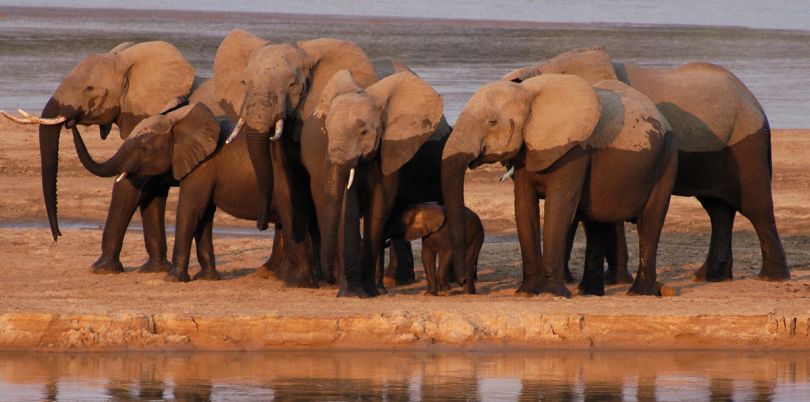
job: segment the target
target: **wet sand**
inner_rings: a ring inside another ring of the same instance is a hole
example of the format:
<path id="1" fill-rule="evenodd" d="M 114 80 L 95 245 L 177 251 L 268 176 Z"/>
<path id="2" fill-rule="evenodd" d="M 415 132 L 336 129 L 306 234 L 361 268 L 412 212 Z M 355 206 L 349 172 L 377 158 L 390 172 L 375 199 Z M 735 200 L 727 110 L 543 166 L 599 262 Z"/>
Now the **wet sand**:
<path id="1" fill-rule="evenodd" d="M 660 247 L 658 272 L 661 280 L 677 290 L 678 297 L 625 297 L 628 285 L 610 286 L 606 297 L 575 297 L 569 300 L 549 297 L 519 298 L 512 296 L 520 277 L 521 261 L 514 228 L 511 183 L 499 183 L 500 166 L 485 167 L 468 175 L 467 204 L 481 215 L 488 235 L 480 260 L 478 296 L 423 297 L 424 283 L 390 288 L 390 294 L 369 300 L 335 299 L 335 288 L 287 289 L 275 279 L 259 279 L 252 274 L 268 255 L 272 238 L 252 233 L 253 224 L 218 213 L 217 226 L 232 229 L 228 235 L 215 235 L 218 268 L 224 276 L 220 282 L 164 283 L 161 274 L 140 274 L 133 272 L 145 259 L 142 236 L 136 229 L 128 233 L 121 258 L 127 273 L 109 276 L 91 274 L 90 267 L 100 253 L 100 237 L 113 179 L 94 178 L 79 165 L 69 133 L 64 131 L 60 151 L 59 208 L 61 220 L 86 223 L 82 228 L 65 228 L 59 242 L 52 242 L 42 201 L 35 127 L 20 127 L 2 121 L 0 144 L 0 268 L 0 350 L 124 350 L 128 349 L 191 350 L 254 350 L 308 347 L 339 348 L 408 347 L 685 348 L 810 348 L 810 237 L 805 230 L 810 220 L 810 208 L 805 203 L 810 163 L 803 155 L 810 144 L 810 130 L 776 130 L 774 136 L 774 189 L 777 219 L 794 280 L 781 284 L 754 280 L 760 264 L 759 243 L 748 222 L 738 215 L 734 234 L 735 281 L 726 283 L 691 283 L 691 273 L 702 264 L 708 245 L 709 220 L 695 200 L 674 197 Z M 115 132 L 102 142 L 94 129 L 84 131 L 89 148 L 96 158 L 111 155 L 120 143 Z M 572 266 L 579 276 L 584 246 L 581 234 L 577 240 Z M 635 236 L 628 224 L 632 271 L 637 264 Z M 168 226 L 173 227 L 177 190 L 172 191 L 168 211 Z M 417 277 L 424 278 L 416 245 Z M 192 259 L 191 273 L 199 268 Z"/>

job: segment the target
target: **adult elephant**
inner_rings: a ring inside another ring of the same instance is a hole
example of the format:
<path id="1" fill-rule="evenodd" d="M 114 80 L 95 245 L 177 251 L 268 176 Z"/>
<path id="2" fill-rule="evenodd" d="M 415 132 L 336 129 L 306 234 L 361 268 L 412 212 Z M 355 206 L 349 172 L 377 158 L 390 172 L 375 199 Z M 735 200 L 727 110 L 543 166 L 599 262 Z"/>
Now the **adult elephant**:
<path id="1" fill-rule="evenodd" d="M 440 96 L 425 82 L 399 63 L 392 71 L 398 71 L 363 89 L 348 69 L 337 72 L 326 85 L 312 119 L 307 120 L 302 133 L 302 158 L 311 178 L 311 189 L 318 214 L 321 239 L 321 263 L 325 270 L 333 268 L 336 254 L 341 254 L 338 296 L 373 296 L 385 291 L 382 272 L 375 272 L 384 240 L 384 228 L 395 205 L 417 202 L 422 198 L 437 200 L 440 195 L 439 191 L 420 190 L 414 179 L 418 176 L 421 181 L 438 183 L 440 151 L 435 153 L 433 170 L 429 163 L 409 164 L 432 135 L 438 138 L 434 143 L 444 144 L 449 128 L 443 118 L 443 103 Z M 363 219 L 362 247 L 359 232 L 361 215 Z"/>
<path id="2" fill-rule="evenodd" d="M 342 69 L 350 70 L 360 85 L 366 86 L 377 80 L 374 68 L 365 53 L 354 43 L 335 39 L 318 39 L 289 44 L 272 44 L 236 28 L 228 34 L 218 49 L 214 64 L 215 87 L 223 109 L 237 124 L 232 136 L 245 131 L 250 159 L 255 169 L 259 186 L 258 228 L 262 230 L 267 228 L 271 200 L 276 204 L 284 235 L 284 262 L 300 274 L 294 278 L 288 276 L 287 283 L 294 286 L 311 283 L 314 274 L 317 230 L 307 176 L 300 159 L 300 138 L 303 121 L 311 115 L 326 84 L 333 74 Z"/>
<path id="3" fill-rule="evenodd" d="M 712 228 L 710 247 L 705 263 L 695 274 L 696 280 L 723 281 L 732 279 L 732 229 L 735 216 L 738 211 L 751 222 L 759 238 L 762 254 L 762 266 L 758 278 L 773 281 L 788 280 L 790 276 L 783 248 L 776 228 L 771 187 L 771 131 L 764 110 L 749 89 L 731 72 L 715 64 L 696 62 L 669 69 L 652 69 L 635 64 L 614 62 L 602 47 L 571 50 L 539 65 L 518 69 L 504 76 L 505 80 L 521 81 L 540 74 L 575 74 L 593 83 L 603 79 L 615 79 L 625 82 L 650 98 L 671 124 L 679 146 L 679 168 L 673 194 L 696 197 L 710 216 Z"/>
<path id="4" fill-rule="evenodd" d="M 40 118 L 23 112 L 23 118 L 7 117 L 19 123 L 39 124 L 39 135 L 43 192 L 51 230 L 55 241 L 60 235 L 57 213 L 57 181 L 59 137 L 63 126 L 72 128 L 77 124 L 99 126 L 102 139 L 106 138 L 114 124 L 118 126 L 122 138 L 126 138 L 137 123 L 148 116 L 170 110 L 181 104 L 200 80 L 195 80 L 195 70 L 185 59 L 179 50 L 167 42 L 155 41 L 135 44 L 130 42 L 121 44 L 107 53 L 92 54 L 81 61 L 63 80 L 47 102 Z M 149 258 L 140 268 L 140 272 L 169 271 L 171 264 L 167 261 L 164 221 L 165 203 L 170 183 L 155 179 L 139 180 L 116 180 L 102 238 L 102 254 L 92 267 L 95 273 L 116 273 L 124 271 L 119 256 L 128 224 L 136 209 L 140 208 L 144 230 L 144 239 Z"/>
<path id="5" fill-rule="evenodd" d="M 579 287 L 583 293 L 602 294 L 604 290 L 602 266 L 597 264 L 598 246 L 604 242 L 605 223 L 636 220 L 640 236 L 640 268 L 629 294 L 657 294 L 655 269 L 658 241 L 666 213 L 677 167 L 676 148 L 665 119 L 647 98 L 618 81 L 602 81 L 593 87 L 581 78 L 569 75 L 549 74 L 527 80 L 520 84 L 504 81 L 488 84 L 478 90 L 464 107 L 443 152 L 441 180 L 453 248 L 453 266 L 464 267 L 464 178 L 466 170 L 485 163 L 505 162 L 514 169 L 515 212 L 523 262 L 523 280 L 517 292 L 524 294 L 550 293 L 561 296 L 570 296 L 563 274 L 568 229 L 575 217 L 585 221 L 588 238 L 586 272 Z M 541 252 L 538 200 L 544 198 L 542 251 Z M 476 292 L 470 270 L 466 269 L 465 292 Z"/>

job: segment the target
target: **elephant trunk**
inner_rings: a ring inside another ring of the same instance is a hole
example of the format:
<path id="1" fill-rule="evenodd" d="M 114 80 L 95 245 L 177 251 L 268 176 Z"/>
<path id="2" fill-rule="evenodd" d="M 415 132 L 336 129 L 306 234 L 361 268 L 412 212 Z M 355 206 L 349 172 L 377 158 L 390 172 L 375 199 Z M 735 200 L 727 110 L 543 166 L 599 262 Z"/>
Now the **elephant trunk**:
<path id="1" fill-rule="evenodd" d="M 441 177 L 442 193 L 446 211 L 446 220 L 450 233 L 453 267 L 456 272 L 462 272 L 466 275 L 465 291 L 469 293 L 475 293 L 473 273 L 473 267 L 465 267 L 465 239 L 464 182 L 466 170 L 470 164 L 478 155 L 480 151 L 480 142 L 470 135 L 474 133 L 469 130 L 460 118 L 444 149 L 442 158 Z"/>
<path id="2" fill-rule="evenodd" d="M 56 241 L 61 234 L 58 223 L 57 206 L 57 182 L 59 142 L 62 124 L 54 125 L 39 125 L 39 137 L 41 164 L 41 171 L 42 185 L 45 204 L 53 239 Z M 46 104 L 41 115 L 45 118 L 50 118 L 61 115 L 60 105 L 55 99 L 51 98 Z"/>
<path id="3" fill-rule="evenodd" d="M 127 171 L 125 169 L 125 162 L 127 158 L 133 150 L 134 144 L 131 140 L 124 143 L 113 156 L 106 161 L 100 163 L 95 161 L 89 153 L 79 131 L 75 125 L 71 128 L 78 158 L 84 167 L 93 174 L 102 177 L 111 177 Z"/>
<path id="4" fill-rule="evenodd" d="M 262 230 L 267 229 L 269 221 L 270 209 L 273 193 L 273 173 L 271 149 L 271 142 L 266 132 L 261 132 L 252 128 L 248 125 L 245 130 L 246 132 L 246 140 L 250 159 L 256 174 L 259 193 L 257 216 L 257 229 Z M 277 143 L 272 146 L 282 146 L 283 144 Z M 276 157 L 281 157 L 279 151 Z"/>
<path id="5" fill-rule="evenodd" d="M 321 264 L 325 278 L 333 277 L 336 249 L 340 245 L 338 241 L 340 222 L 344 205 L 344 196 L 347 188 L 348 178 L 353 165 L 348 163 L 338 164 L 327 161 L 326 178 L 324 185 L 324 208 L 322 212 L 321 227 Z M 344 272 L 347 282 L 354 280 L 360 281 L 360 277 L 354 277 L 354 272 Z"/>

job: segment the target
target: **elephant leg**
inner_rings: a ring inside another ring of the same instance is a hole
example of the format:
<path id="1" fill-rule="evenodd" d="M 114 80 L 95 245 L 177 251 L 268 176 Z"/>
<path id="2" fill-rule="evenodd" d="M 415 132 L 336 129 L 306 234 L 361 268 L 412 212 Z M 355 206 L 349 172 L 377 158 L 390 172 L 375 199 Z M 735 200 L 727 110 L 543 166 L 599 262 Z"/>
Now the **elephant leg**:
<path id="1" fill-rule="evenodd" d="M 548 173 L 545 180 L 546 188 L 543 216 L 543 264 L 541 293 L 547 293 L 563 297 L 570 297 L 571 293 L 565 285 L 564 268 L 566 246 L 569 230 L 578 208 L 589 165 L 589 158 L 583 150 L 574 149 L 554 164 L 558 166 Z"/>
<path id="2" fill-rule="evenodd" d="M 285 269 L 276 270 L 275 274 L 277 278 L 284 281 L 286 286 L 316 288 L 318 287 L 313 274 L 313 258 L 311 246 L 311 239 L 308 234 L 309 228 L 308 222 L 310 205 L 305 187 L 293 183 L 305 182 L 305 179 L 294 173 L 293 163 L 285 153 L 283 141 L 271 144 L 271 155 L 273 175 L 273 196 L 284 231 L 285 264 L 281 264 Z"/>
<path id="3" fill-rule="evenodd" d="M 450 287 L 448 279 L 448 275 L 452 262 L 452 254 L 450 249 L 440 250 L 438 254 L 438 268 L 435 272 L 435 277 L 438 287 L 438 295 L 445 296 L 449 295 Z"/>
<path id="4" fill-rule="evenodd" d="M 590 221 L 584 223 L 586 234 L 586 255 L 582 279 L 578 287 L 581 294 L 595 295 L 600 296 L 604 295 L 605 276 L 604 263 L 609 243 L 608 240 L 614 230 L 615 225 L 600 222 Z"/>
<path id="5" fill-rule="evenodd" d="M 392 285 L 407 285 L 415 282 L 414 263 L 413 253 L 410 242 L 403 239 L 391 239 L 391 244 L 389 254 L 389 263 L 383 277 L 383 284 L 387 286 Z"/>
<path id="6" fill-rule="evenodd" d="M 541 248 L 541 235 L 539 225 L 539 198 L 527 171 L 522 169 L 516 171 L 514 175 L 514 191 L 515 213 L 518 235 L 521 250 L 523 269 L 523 275 L 522 282 L 516 292 L 520 295 L 535 295 L 539 293 L 542 285 L 540 273 L 542 269 L 541 263 L 543 254 Z"/>
<path id="7" fill-rule="evenodd" d="M 365 292 L 372 296 L 386 292 L 382 279 L 376 275 L 375 264 L 382 248 L 384 237 L 384 227 L 394 206 L 395 196 L 399 182 L 399 174 L 393 174 L 384 178 L 380 177 L 382 173 L 378 169 L 370 169 L 370 182 L 375 183 L 372 189 L 367 214 L 364 220 L 364 231 L 362 253 L 360 264 L 364 285 Z"/>
<path id="8" fill-rule="evenodd" d="M 427 289 L 424 295 L 438 295 L 437 271 L 436 260 L 437 252 L 428 246 L 427 248 L 423 243 L 422 252 L 422 262 L 426 277 L 427 283 Z"/>
<path id="9" fill-rule="evenodd" d="M 633 284 L 627 293 L 631 295 L 660 295 L 660 290 L 656 283 L 657 250 L 663 226 L 668 209 L 677 170 L 677 157 L 675 152 L 671 152 L 661 161 L 662 165 L 661 174 L 653 186 L 646 202 L 637 221 L 637 230 L 639 238 L 639 256 L 640 264 Z"/>
<path id="10" fill-rule="evenodd" d="M 172 258 L 173 268 L 166 276 L 164 280 L 172 282 L 187 282 L 191 280 L 188 271 L 192 241 L 197 233 L 205 229 L 201 228 L 205 223 L 206 216 L 208 212 L 210 203 L 211 187 L 192 182 L 184 182 L 181 188 L 179 196 L 176 221 L 175 240 Z M 213 211 L 210 217 L 213 221 Z"/>
<path id="11" fill-rule="evenodd" d="M 277 270 L 283 262 L 283 248 L 284 236 L 282 232 L 282 227 L 280 223 L 276 223 L 274 227 L 273 247 L 269 258 L 263 265 L 258 268 L 255 274 L 262 278 L 268 278 Z"/>
<path id="12" fill-rule="evenodd" d="M 773 209 L 772 197 L 768 196 L 764 196 L 751 203 L 755 205 L 744 205 L 740 212 L 744 216 L 749 219 L 754 227 L 760 242 L 762 257 L 762 265 L 760 273 L 757 275 L 757 279 L 769 281 L 780 281 L 789 280 L 791 276 L 788 268 L 784 251 L 780 238 L 777 231 Z"/>
<path id="13" fill-rule="evenodd" d="M 565 281 L 570 284 L 575 283 L 575 279 L 569 267 L 570 259 L 577 230 L 579 223 L 579 219 L 575 218 L 570 227 L 568 234 L 566 248 L 565 260 L 564 269 Z"/>
<path id="14" fill-rule="evenodd" d="M 629 284 L 633 282 L 633 277 L 628 271 L 628 253 L 626 236 L 623 222 L 613 224 L 613 228 L 607 237 L 606 251 L 606 258 L 608 266 L 605 278 L 605 284 Z"/>
<path id="15" fill-rule="evenodd" d="M 143 227 L 144 241 L 148 256 L 148 259 L 137 271 L 143 273 L 168 272 L 173 268 L 167 257 L 167 249 L 165 225 L 165 209 L 169 186 L 156 179 L 150 179 L 144 187 L 139 205 Z"/>
<path id="16" fill-rule="evenodd" d="M 220 280 L 220 275 L 216 268 L 212 231 L 213 231 L 213 223 L 216 210 L 216 206 L 210 205 L 208 209 L 204 214 L 195 234 L 195 240 L 197 252 L 197 259 L 200 265 L 201 269 L 198 273 L 193 276 L 194 280 L 202 279 L 203 280 Z"/>
<path id="17" fill-rule="evenodd" d="M 733 227 L 736 211 L 733 207 L 724 201 L 713 197 L 696 197 L 709 215 L 711 222 L 711 239 L 708 253 L 705 261 L 701 268 L 694 273 L 694 280 L 714 282 L 732 280 L 732 269 L 733 265 L 732 244 Z"/>
<path id="18" fill-rule="evenodd" d="M 139 204 L 141 193 L 140 187 L 129 178 L 115 183 L 113 187 L 111 200 L 106 221 L 103 229 L 101 249 L 103 253 L 92 266 L 93 273 L 101 274 L 118 273 L 123 272 L 123 266 L 120 261 L 120 254 L 127 228 Z"/>

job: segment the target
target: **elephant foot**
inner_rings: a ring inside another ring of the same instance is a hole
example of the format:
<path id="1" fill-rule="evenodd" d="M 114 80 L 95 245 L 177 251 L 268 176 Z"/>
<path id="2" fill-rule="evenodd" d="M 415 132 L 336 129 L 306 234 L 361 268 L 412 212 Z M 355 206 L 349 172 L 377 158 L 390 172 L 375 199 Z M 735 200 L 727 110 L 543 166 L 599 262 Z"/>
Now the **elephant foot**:
<path id="1" fill-rule="evenodd" d="M 337 294 L 337 297 L 341 298 L 345 297 L 349 297 L 365 299 L 370 297 L 363 289 L 362 287 L 347 287 L 349 288 L 340 287 Z"/>
<path id="2" fill-rule="evenodd" d="M 388 291 L 382 282 L 376 286 L 376 288 L 377 294 L 380 295 L 388 294 Z"/>
<path id="3" fill-rule="evenodd" d="M 757 275 L 757 279 L 765 281 L 769 281 L 773 282 L 784 281 L 790 280 L 791 275 L 787 267 L 783 267 L 779 269 L 762 269 L 760 273 Z"/>
<path id="4" fill-rule="evenodd" d="M 191 279 L 188 273 L 184 271 L 181 272 L 176 270 L 171 270 L 163 279 L 167 282 L 189 282 Z"/>
<path id="5" fill-rule="evenodd" d="M 567 298 L 571 298 L 572 294 L 563 281 L 549 281 L 539 289 L 541 291 L 538 293 L 543 293 L 550 294 L 555 296 Z"/>
<path id="6" fill-rule="evenodd" d="M 463 286 L 463 293 L 466 294 L 476 294 L 476 290 L 475 285 L 474 283 L 469 283 L 469 284 L 465 282 Z"/>
<path id="7" fill-rule="evenodd" d="M 733 275 L 730 267 L 725 269 L 721 267 L 719 267 L 709 270 L 708 266 L 705 262 L 698 270 L 694 272 L 692 280 L 694 282 L 724 282 L 733 280 Z"/>
<path id="8" fill-rule="evenodd" d="M 426 290 L 423 294 L 423 295 L 428 296 L 437 296 L 439 295 L 438 291 L 436 291 Z"/>
<path id="9" fill-rule="evenodd" d="M 515 296 L 521 296 L 528 297 L 535 296 L 540 293 L 540 286 L 536 284 L 530 283 L 532 282 L 523 281 L 519 287 L 516 291 Z"/>
<path id="10" fill-rule="evenodd" d="M 164 258 L 160 259 L 150 259 L 145 262 L 136 272 L 143 273 L 151 273 L 170 272 L 173 268 L 173 264 Z"/>
<path id="11" fill-rule="evenodd" d="M 436 292 L 437 297 L 438 296 L 442 296 L 445 297 L 450 295 L 450 290 L 448 289 L 441 289 Z"/>
<path id="12" fill-rule="evenodd" d="M 644 284 L 637 282 L 628 290 L 627 294 L 633 296 L 661 296 L 661 286 L 656 283 L 648 284 Z"/>
<path id="13" fill-rule="evenodd" d="M 270 269 L 267 265 L 263 265 L 258 268 L 254 274 L 256 276 L 263 279 L 268 279 L 274 274 L 274 270 Z"/>
<path id="14" fill-rule="evenodd" d="M 92 272 L 95 274 L 116 274 L 124 272 L 122 263 L 118 260 L 109 259 L 104 257 L 100 257 L 92 266 Z"/>
<path id="15" fill-rule="evenodd" d="M 221 279 L 219 272 L 215 269 L 210 269 L 208 270 L 202 270 L 193 276 L 192 280 L 205 280 L 216 281 Z"/>
<path id="16" fill-rule="evenodd" d="M 605 283 L 610 285 L 623 284 L 631 284 L 634 280 L 633 276 L 626 271 L 622 271 L 621 273 L 611 270 L 607 270 L 605 277 Z"/>
<path id="17" fill-rule="evenodd" d="M 604 296 L 605 293 L 604 284 L 600 283 L 597 281 L 592 281 L 584 282 L 584 281 L 579 284 L 577 288 L 579 292 L 579 294 L 583 295 Z"/>
<path id="18" fill-rule="evenodd" d="M 577 282 L 576 281 L 573 275 L 567 266 L 566 268 L 565 266 L 564 274 L 565 278 L 565 282 L 569 284 L 573 284 Z"/>

